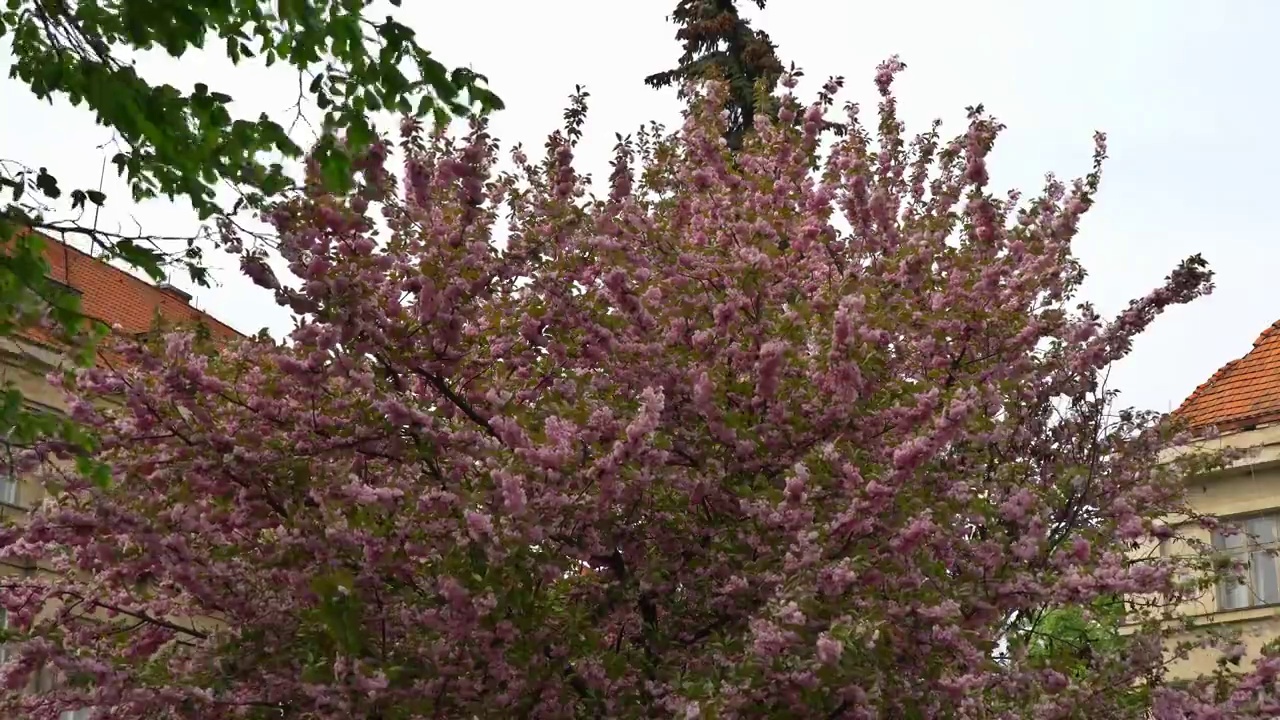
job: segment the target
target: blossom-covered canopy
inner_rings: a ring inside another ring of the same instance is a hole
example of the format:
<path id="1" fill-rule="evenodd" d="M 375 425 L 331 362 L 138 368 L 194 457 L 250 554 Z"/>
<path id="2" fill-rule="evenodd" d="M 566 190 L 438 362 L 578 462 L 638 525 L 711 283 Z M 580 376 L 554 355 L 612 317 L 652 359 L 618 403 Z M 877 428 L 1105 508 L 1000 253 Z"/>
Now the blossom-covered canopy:
<path id="1" fill-rule="evenodd" d="M 837 136 L 826 134 L 839 82 L 830 82 L 808 108 L 787 95 L 777 125 L 762 121 L 740 152 L 725 148 L 715 86 L 690 105 L 683 128 L 620 138 L 604 198 L 593 197 L 573 161 L 583 111 L 578 99 L 538 165 L 517 148 L 506 171 L 482 121 L 459 141 L 402 126 L 403 183 L 394 181 L 386 143 L 362 153 L 358 192 L 334 197 L 317 185 L 271 212 L 280 254 L 297 281 L 279 281 L 263 253 L 227 226 L 224 239 L 247 273 L 299 317 L 286 343 L 262 337 L 216 347 L 178 330 L 148 345 L 121 346 L 122 364 L 83 371 L 69 385 L 77 417 L 97 434 L 96 461 L 46 475 L 58 497 L 3 534 L 3 556 L 41 558 L 48 571 L 0 579 L 13 645 L 0 677 L 13 690 L 45 666 L 62 680 L 46 694 L 5 693 L 0 708 L 35 719 L 90 705 L 112 718 L 865 718 L 1156 718 L 1269 717 L 1273 660 L 1221 682 L 1171 683 L 1164 673 L 1169 608 L 1194 593 L 1174 560 L 1134 552 L 1174 532 L 1160 519 L 1183 512 L 1182 481 L 1194 458 L 1159 465 L 1156 454 L 1174 440 L 1170 425 L 1150 414 L 1113 411 L 1102 373 L 1162 310 L 1207 292 L 1211 275 L 1197 256 L 1111 321 L 1075 297 L 1083 276 L 1070 244 L 1096 195 L 1106 139 L 1097 136 L 1094 171 L 1074 183 L 1050 178 L 1037 198 L 992 192 L 985 161 L 1002 126 L 975 107 L 961 136 L 905 135 L 889 85 L 901 65 L 895 59 L 878 70 L 879 116 L 871 134 L 850 105 Z M 1108 598 L 1130 598 L 1127 632 L 1090 653 L 1034 652 L 1035 618 L 1061 607 L 1091 610 Z"/>

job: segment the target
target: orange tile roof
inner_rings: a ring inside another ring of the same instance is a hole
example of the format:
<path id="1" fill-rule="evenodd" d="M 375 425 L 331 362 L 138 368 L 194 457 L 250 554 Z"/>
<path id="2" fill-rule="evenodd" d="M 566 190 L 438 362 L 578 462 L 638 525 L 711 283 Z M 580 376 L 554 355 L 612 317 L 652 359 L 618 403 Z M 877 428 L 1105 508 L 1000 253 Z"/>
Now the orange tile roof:
<path id="1" fill-rule="evenodd" d="M 1222 432 L 1243 429 L 1280 420 L 1280 320 L 1260 334 L 1249 352 L 1241 358 L 1228 363 L 1201 385 L 1174 411 L 1174 415 L 1186 421 L 1194 430 L 1215 427 Z"/>
<path id="2" fill-rule="evenodd" d="M 144 333 L 152 329 L 157 314 L 165 321 L 176 324 L 203 322 L 214 337 L 229 339 L 242 337 L 241 333 L 178 297 L 127 272 L 57 240 L 45 237 L 45 256 L 50 265 L 50 278 L 79 291 L 81 310 L 84 314 L 130 334 Z"/>
<path id="3" fill-rule="evenodd" d="M 157 316 L 167 324 L 179 325 L 202 324 L 214 339 L 228 340 L 244 337 L 241 333 L 210 315 L 190 305 L 178 290 L 171 291 L 155 285 L 65 243 L 41 234 L 44 245 L 44 255 L 50 267 L 49 278 L 78 292 L 81 312 L 88 317 L 106 324 L 115 332 L 133 336 L 154 329 Z M 37 328 L 29 328 L 19 333 L 30 340 L 51 345 L 61 344 L 51 334 Z M 100 358 L 111 361 L 115 354 L 100 350 Z"/>

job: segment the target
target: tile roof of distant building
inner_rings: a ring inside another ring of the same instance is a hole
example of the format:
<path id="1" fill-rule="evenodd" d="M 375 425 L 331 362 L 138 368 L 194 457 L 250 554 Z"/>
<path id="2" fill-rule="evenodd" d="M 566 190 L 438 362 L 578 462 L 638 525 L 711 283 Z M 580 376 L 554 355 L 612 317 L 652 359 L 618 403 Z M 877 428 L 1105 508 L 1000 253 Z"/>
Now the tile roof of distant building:
<path id="1" fill-rule="evenodd" d="M 1215 427 L 1222 433 L 1280 421 L 1280 320 L 1262 332 L 1255 342 L 1252 349 L 1242 357 L 1226 364 L 1190 395 L 1174 412 L 1194 429 L 1205 429 Z"/>

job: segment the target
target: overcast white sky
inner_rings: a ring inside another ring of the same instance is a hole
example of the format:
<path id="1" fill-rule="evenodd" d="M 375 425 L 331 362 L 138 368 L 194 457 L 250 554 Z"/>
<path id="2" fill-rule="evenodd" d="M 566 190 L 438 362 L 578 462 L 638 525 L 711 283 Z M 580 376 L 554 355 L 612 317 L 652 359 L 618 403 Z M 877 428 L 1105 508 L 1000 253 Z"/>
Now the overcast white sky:
<path id="1" fill-rule="evenodd" d="M 874 1 L 774 0 L 766 12 L 751 14 L 779 45 L 782 58 L 800 64 L 811 82 L 839 73 L 850 80 L 846 97 L 872 103 L 875 64 L 897 52 L 909 66 L 897 90 L 909 129 L 921 130 L 932 117 L 942 117 L 952 132 L 960 131 L 964 106 L 980 102 L 1009 125 L 992 162 L 994 183 L 1036 191 L 1046 170 L 1073 177 L 1087 170 L 1094 129 L 1108 132 L 1112 150 L 1099 203 L 1085 222 L 1076 250 L 1092 274 L 1085 295 L 1110 314 L 1155 285 L 1184 256 L 1201 251 L 1218 274 L 1213 296 L 1162 317 L 1112 376 L 1127 403 L 1167 411 L 1225 362 L 1245 353 L 1259 333 L 1280 316 L 1274 280 L 1280 273 L 1280 251 L 1272 214 L 1279 210 L 1274 178 L 1280 162 L 1274 131 L 1280 112 L 1280 47 L 1273 38 L 1280 21 L 1280 2 L 1264 0 L 1076 0 L 1070 3 L 921 0 Z M 673 122 L 679 111 L 673 93 L 652 91 L 641 83 L 645 74 L 671 66 L 679 51 L 665 18 L 675 0 L 470 0 L 450 3 L 406 0 L 398 17 L 416 28 L 441 61 L 486 73 L 509 107 L 492 124 L 505 145 L 518 140 L 535 147 L 555 127 L 574 84 L 585 84 L 592 94 L 588 135 L 579 154 L 587 170 L 603 175 L 614 135 L 652 119 Z M 65 188 L 97 186 L 102 154 L 94 148 L 111 137 L 82 109 L 36 102 L 23 85 L 0 79 L 0 156 L 50 167 Z M 234 68 L 215 56 L 188 56 L 180 62 L 144 61 L 144 75 L 185 88 L 200 80 L 235 97 L 243 117 L 266 111 L 283 117 L 296 92 L 296 78 L 282 69 Z M 217 273 L 218 288 L 193 288 L 197 305 L 247 333 L 268 326 L 276 335 L 290 327 L 289 318 L 265 295 L 228 268 Z M 131 207 L 109 177 L 102 228 L 132 227 L 133 217 L 150 233 L 186 233 L 196 225 L 190 210 L 162 200 Z"/>

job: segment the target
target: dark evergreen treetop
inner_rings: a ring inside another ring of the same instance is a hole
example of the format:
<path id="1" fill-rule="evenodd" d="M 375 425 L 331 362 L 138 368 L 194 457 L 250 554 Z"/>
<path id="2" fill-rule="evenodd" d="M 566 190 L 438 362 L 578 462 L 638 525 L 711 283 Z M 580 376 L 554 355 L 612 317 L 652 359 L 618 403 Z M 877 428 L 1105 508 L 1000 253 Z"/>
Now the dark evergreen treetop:
<path id="1" fill-rule="evenodd" d="M 727 82 L 730 88 L 729 117 L 726 138 L 731 149 L 738 150 L 758 114 L 775 112 L 769 98 L 785 70 L 768 33 L 752 28 L 750 22 L 740 15 L 736 0 L 679 0 L 669 19 L 679 26 L 676 37 L 684 44 L 678 67 L 648 76 L 644 81 L 651 87 L 664 88 L 676 85 L 684 98 L 684 85 L 691 81 L 714 79 Z M 768 0 L 749 0 L 762 10 Z"/>

